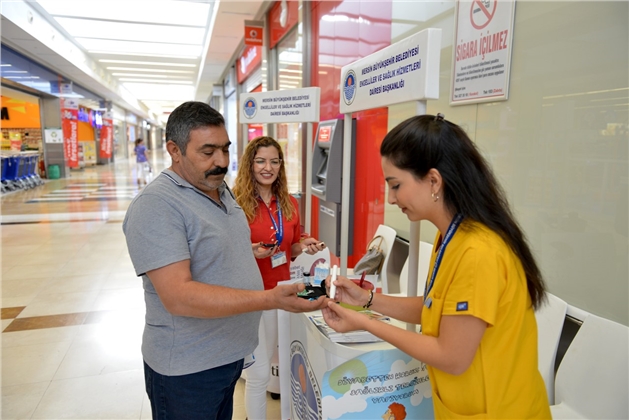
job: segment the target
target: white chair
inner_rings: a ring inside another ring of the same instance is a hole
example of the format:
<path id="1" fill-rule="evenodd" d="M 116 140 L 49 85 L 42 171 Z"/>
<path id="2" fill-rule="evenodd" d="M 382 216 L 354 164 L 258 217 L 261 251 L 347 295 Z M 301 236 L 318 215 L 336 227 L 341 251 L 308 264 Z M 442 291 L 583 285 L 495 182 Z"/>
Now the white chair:
<path id="1" fill-rule="evenodd" d="M 589 313 L 567 350 L 558 369 L 555 381 L 555 397 L 556 405 L 550 406 L 553 419 L 573 419 L 577 418 L 598 419 L 629 419 L 629 327 L 594 315 Z"/>
<path id="2" fill-rule="evenodd" d="M 303 252 L 291 262 L 290 267 L 291 279 L 302 278 L 304 273 L 310 273 L 310 275 L 314 275 L 314 268 L 318 263 L 323 262 L 329 264 L 331 260 L 330 255 L 330 251 L 327 247 L 313 255 L 308 254 Z"/>
<path id="3" fill-rule="evenodd" d="M 538 331 L 538 367 L 546 386 L 550 405 L 554 404 L 554 380 L 555 376 L 554 369 L 557 351 L 567 311 L 568 304 L 557 296 L 547 293 L 547 300 L 544 305 L 537 309 L 535 313 Z"/>
<path id="4" fill-rule="evenodd" d="M 433 245 L 424 241 L 420 241 L 419 248 L 418 276 L 417 281 L 418 286 L 417 289 L 417 296 L 423 296 L 425 283 L 427 279 L 431 256 L 433 249 Z M 407 295 L 408 279 L 408 273 L 409 257 L 404 264 L 399 279 L 399 286 L 400 294 L 405 296 Z"/>
<path id="5" fill-rule="evenodd" d="M 395 241 L 397 233 L 393 228 L 385 225 L 379 225 L 373 237 L 380 236 L 383 238 L 381 246 L 385 257 L 382 266 L 379 279 L 380 279 L 383 293 L 388 293 L 389 288 L 387 275 L 389 268 L 389 264 L 391 260 L 391 254 Z"/>

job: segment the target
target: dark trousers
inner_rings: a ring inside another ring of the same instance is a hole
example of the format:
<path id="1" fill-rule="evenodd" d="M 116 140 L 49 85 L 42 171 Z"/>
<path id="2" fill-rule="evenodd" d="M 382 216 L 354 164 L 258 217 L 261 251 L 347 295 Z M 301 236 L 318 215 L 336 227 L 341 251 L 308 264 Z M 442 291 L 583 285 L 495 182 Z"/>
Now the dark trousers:
<path id="1" fill-rule="evenodd" d="M 236 384 L 242 372 L 243 360 L 193 374 L 177 376 L 165 376 L 154 371 L 144 362 L 144 366 L 146 390 L 151 404 L 153 420 L 227 420 L 232 418 L 233 410 L 233 395 Z"/>

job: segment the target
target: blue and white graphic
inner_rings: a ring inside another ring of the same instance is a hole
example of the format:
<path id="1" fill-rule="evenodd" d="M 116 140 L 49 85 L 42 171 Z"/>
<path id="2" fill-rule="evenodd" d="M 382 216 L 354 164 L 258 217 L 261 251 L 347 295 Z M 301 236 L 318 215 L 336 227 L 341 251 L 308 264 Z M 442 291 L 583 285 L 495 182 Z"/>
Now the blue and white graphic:
<path id="1" fill-rule="evenodd" d="M 308 87 L 310 88 L 292 89 L 277 91 L 253 92 L 244 92 L 240 94 L 240 101 L 243 104 L 240 109 L 240 120 L 249 123 L 292 123 L 319 122 L 320 100 L 320 87 Z"/>
<path id="2" fill-rule="evenodd" d="M 321 419 L 321 394 L 319 384 L 315 373 L 309 361 L 304 347 L 302 343 L 298 341 L 291 342 L 290 357 L 291 387 L 291 397 L 292 419 L 299 420 L 316 420 Z"/>
<path id="3" fill-rule="evenodd" d="M 341 68 L 340 112 L 344 114 L 370 109 L 388 106 L 393 104 L 439 98 L 439 70 L 441 47 L 441 28 L 428 28 Z"/>
<path id="4" fill-rule="evenodd" d="M 243 110 L 245 116 L 249 119 L 253 118 L 256 114 L 257 110 L 257 105 L 255 99 L 251 97 L 249 97 L 244 101 Z"/>
<path id="5" fill-rule="evenodd" d="M 356 75 L 353 70 L 349 70 L 346 74 L 343 80 L 343 99 L 347 105 L 351 105 L 356 95 Z"/>
<path id="6" fill-rule="evenodd" d="M 425 364 L 396 349 L 372 351 L 352 359 L 325 373 L 322 382 L 322 394 L 323 419 L 367 419 L 386 418 L 405 419 L 434 419 L 434 412 L 431 388 Z"/>

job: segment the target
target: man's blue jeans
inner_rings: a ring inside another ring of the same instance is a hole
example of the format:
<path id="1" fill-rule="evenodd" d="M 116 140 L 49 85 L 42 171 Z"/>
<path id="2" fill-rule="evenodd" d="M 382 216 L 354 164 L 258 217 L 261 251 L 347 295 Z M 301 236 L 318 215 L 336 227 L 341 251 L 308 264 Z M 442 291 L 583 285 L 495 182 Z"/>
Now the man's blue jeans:
<path id="1" fill-rule="evenodd" d="M 242 372 L 243 359 L 236 362 L 193 374 L 178 376 L 164 376 L 154 371 L 144 362 L 144 366 L 146 390 L 151 404 L 153 420 L 226 420 L 232 418 L 233 410 L 233 395 L 236 384 Z"/>

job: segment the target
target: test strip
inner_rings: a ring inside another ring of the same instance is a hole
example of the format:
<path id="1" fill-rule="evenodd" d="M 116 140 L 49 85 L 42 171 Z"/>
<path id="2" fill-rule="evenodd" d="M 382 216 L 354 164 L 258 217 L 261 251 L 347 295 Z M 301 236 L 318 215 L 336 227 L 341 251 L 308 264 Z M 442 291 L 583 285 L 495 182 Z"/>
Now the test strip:
<path id="1" fill-rule="evenodd" d="M 330 290 L 330 299 L 334 299 L 335 298 L 336 290 L 336 285 L 333 283 L 336 281 L 337 277 L 337 265 L 333 265 L 331 273 Z"/>

